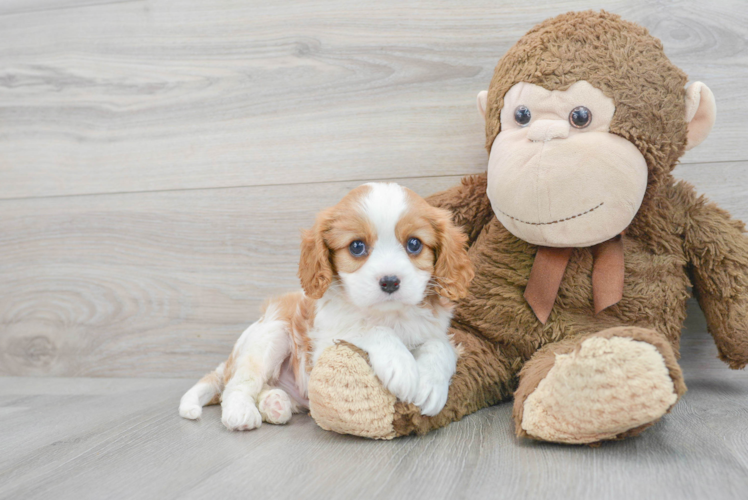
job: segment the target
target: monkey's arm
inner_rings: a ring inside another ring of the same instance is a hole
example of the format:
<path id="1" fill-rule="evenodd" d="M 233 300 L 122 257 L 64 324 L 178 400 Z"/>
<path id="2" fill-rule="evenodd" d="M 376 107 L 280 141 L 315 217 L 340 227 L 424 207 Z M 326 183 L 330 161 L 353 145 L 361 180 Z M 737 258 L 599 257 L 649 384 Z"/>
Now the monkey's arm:
<path id="1" fill-rule="evenodd" d="M 378 439 L 387 439 L 414 434 L 424 434 L 458 420 L 471 413 L 509 398 L 516 385 L 515 375 L 519 368 L 515 360 L 504 353 L 500 347 L 473 333 L 454 328 L 449 331 L 455 344 L 461 346 L 455 373 L 451 380 L 446 404 L 437 416 L 429 417 L 421 414 L 421 409 L 410 403 L 401 402 L 384 387 L 369 364 L 369 356 L 362 350 L 346 342 L 340 342 L 324 351 L 311 372 L 308 389 L 311 415 L 320 427 L 343 434 L 349 434 Z"/>
<path id="2" fill-rule="evenodd" d="M 493 212 L 486 193 L 487 175 L 485 174 L 472 175 L 464 177 L 460 184 L 449 189 L 432 195 L 426 199 L 430 205 L 451 211 L 456 225 L 460 226 L 468 237 L 468 244 L 471 245 L 477 238 L 483 228 L 493 217 Z"/>
<path id="3" fill-rule="evenodd" d="M 714 338 L 719 352 L 719 357 L 733 369 L 744 368 L 748 362 L 748 237 L 743 223 L 731 218 L 729 214 L 704 198 L 692 195 L 686 207 L 685 234 L 685 251 L 691 267 L 694 293 L 706 318 L 708 329 Z"/>

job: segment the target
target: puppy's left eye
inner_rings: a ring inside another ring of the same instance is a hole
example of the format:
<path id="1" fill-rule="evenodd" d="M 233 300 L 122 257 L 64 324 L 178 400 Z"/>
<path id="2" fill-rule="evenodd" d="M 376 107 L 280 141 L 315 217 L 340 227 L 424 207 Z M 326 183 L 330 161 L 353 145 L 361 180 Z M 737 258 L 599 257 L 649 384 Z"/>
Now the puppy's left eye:
<path id="1" fill-rule="evenodd" d="M 406 247 L 408 253 L 412 255 L 418 255 L 421 251 L 423 246 L 421 241 L 417 238 L 412 237 L 408 241 Z"/>

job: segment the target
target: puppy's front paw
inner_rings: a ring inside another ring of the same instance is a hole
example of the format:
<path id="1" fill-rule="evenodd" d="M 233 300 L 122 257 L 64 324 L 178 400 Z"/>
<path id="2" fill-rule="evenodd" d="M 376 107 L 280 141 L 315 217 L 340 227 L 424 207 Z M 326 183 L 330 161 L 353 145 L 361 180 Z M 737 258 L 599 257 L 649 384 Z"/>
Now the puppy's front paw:
<path id="1" fill-rule="evenodd" d="M 392 351 L 375 355 L 370 355 L 371 366 L 385 387 L 394 395 L 403 402 L 414 402 L 418 391 L 419 378 L 418 367 L 414 358 L 406 349 L 401 350 Z"/>
<path id="2" fill-rule="evenodd" d="M 449 384 L 449 380 L 445 381 L 440 377 L 435 378 L 426 373 L 420 372 L 419 386 L 414 404 L 420 408 L 422 415 L 431 416 L 437 415 L 444 407 L 448 398 Z"/>
<path id="3" fill-rule="evenodd" d="M 251 430 L 260 427 L 262 423 L 262 417 L 254 402 L 246 397 L 242 394 L 236 394 L 230 396 L 222 402 L 222 423 L 230 430 Z"/>

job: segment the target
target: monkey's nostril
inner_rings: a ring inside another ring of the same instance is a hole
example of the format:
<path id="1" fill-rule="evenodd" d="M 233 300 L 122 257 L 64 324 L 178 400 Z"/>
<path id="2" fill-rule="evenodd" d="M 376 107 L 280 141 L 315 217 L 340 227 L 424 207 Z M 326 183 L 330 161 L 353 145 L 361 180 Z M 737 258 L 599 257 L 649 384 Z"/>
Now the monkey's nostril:
<path id="1" fill-rule="evenodd" d="M 389 294 L 393 293 L 399 289 L 400 281 L 397 276 L 385 276 L 379 280 L 379 284 L 382 290 L 383 291 Z"/>
<path id="2" fill-rule="evenodd" d="M 563 139 L 569 137 L 569 130 L 570 126 L 568 121 L 554 120 L 546 120 L 537 121 L 529 127 L 527 137 L 530 141 L 537 142 L 547 142 L 554 139 Z"/>

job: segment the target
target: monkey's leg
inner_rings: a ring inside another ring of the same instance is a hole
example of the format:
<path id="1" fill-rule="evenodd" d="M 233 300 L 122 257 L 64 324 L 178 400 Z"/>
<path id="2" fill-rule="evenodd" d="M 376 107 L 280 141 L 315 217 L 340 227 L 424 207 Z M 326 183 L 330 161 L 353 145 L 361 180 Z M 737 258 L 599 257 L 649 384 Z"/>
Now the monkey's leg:
<path id="1" fill-rule="evenodd" d="M 452 379 L 447 402 L 443 410 L 434 417 L 423 416 L 415 405 L 400 402 L 382 386 L 368 363 L 366 353 L 348 343 L 341 343 L 326 350 L 315 364 L 309 383 L 310 413 L 321 428 L 341 433 L 379 439 L 387 439 L 412 434 L 422 434 L 460 419 L 466 415 L 510 397 L 515 371 L 510 368 L 511 364 L 495 345 L 470 333 L 452 329 L 450 333 L 461 352 L 458 359 L 456 372 Z"/>
<path id="2" fill-rule="evenodd" d="M 546 441 L 576 444 L 585 444 L 635 435 L 652 425 L 671 409 L 686 389 L 673 349 L 664 336 L 655 331 L 636 327 L 617 327 L 547 345 L 536 353 L 521 370 L 519 386 L 515 394 L 514 415 L 517 435 Z"/>

